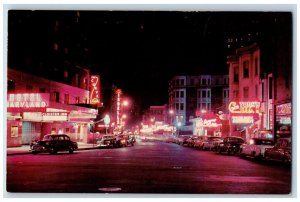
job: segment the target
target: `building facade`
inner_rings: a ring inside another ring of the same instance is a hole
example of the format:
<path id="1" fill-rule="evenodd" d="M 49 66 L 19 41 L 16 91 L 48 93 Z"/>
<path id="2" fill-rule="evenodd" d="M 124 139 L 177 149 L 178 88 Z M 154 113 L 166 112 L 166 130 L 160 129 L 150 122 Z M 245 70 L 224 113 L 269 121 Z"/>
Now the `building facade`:
<path id="1" fill-rule="evenodd" d="M 230 104 L 229 102 L 228 108 L 230 112 L 230 129 L 231 135 L 236 135 L 241 136 L 247 140 L 254 137 L 260 137 L 264 134 L 269 134 L 269 136 L 264 138 L 272 138 L 276 139 L 276 135 L 285 134 L 291 134 L 291 80 L 287 79 L 292 77 L 290 75 L 286 77 L 284 75 L 289 74 L 291 67 L 285 69 L 280 66 L 269 68 L 271 67 L 262 67 L 265 65 L 277 64 L 277 57 L 271 58 L 267 64 L 264 51 L 268 51 L 267 49 L 262 49 L 255 43 L 250 46 L 237 49 L 236 54 L 228 57 L 229 73 L 230 77 L 229 88 L 230 89 L 229 96 Z M 261 131 L 270 131 L 270 133 L 261 133 Z"/>
<path id="2" fill-rule="evenodd" d="M 186 128 L 193 123 L 200 121 L 201 116 L 205 116 L 209 113 L 217 114 L 219 112 L 225 113 L 226 107 L 224 107 L 228 104 L 229 98 L 229 87 L 228 85 L 229 79 L 228 75 L 201 75 L 197 76 L 177 76 L 173 77 L 169 84 L 169 109 L 175 112 L 172 116 L 172 125 L 179 127 L 183 130 Z M 198 132 L 192 132 L 197 133 L 199 136 Z"/>
<path id="3" fill-rule="evenodd" d="M 34 139 L 41 139 L 44 135 L 52 133 L 57 134 L 68 134 L 73 140 L 78 141 L 87 142 L 91 121 L 97 116 L 98 110 L 90 106 L 90 91 L 84 88 L 76 87 L 42 78 L 16 70 L 8 68 L 7 74 L 8 80 L 7 103 L 7 146 L 10 147 L 20 146 L 23 144 L 28 144 Z"/>

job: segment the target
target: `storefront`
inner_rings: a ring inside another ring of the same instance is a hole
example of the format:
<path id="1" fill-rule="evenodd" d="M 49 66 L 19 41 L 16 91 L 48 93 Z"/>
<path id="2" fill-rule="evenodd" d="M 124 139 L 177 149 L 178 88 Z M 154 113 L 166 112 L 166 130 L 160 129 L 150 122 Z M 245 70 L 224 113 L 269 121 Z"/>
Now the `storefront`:
<path id="1" fill-rule="evenodd" d="M 195 119 L 192 119 L 193 125 L 193 135 L 202 136 L 221 136 L 222 134 L 222 124 L 220 119 L 219 118 L 219 117 L 212 113 L 208 113 L 208 112 Z"/>
<path id="2" fill-rule="evenodd" d="M 18 93 L 16 94 L 8 94 L 7 101 L 7 147 L 17 147 L 23 144 L 29 144 L 34 139 L 39 139 L 48 134 L 68 134 L 73 140 L 78 141 L 87 142 L 90 120 L 96 118 L 97 110 L 95 109 L 64 104 L 54 102 L 50 102 L 50 95 L 47 93 Z"/>
<path id="3" fill-rule="evenodd" d="M 252 102 L 230 102 L 229 106 L 228 107 L 230 114 L 230 134 L 233 136 L 239 136 L 243 138 L 247 141 L 251 138 L 255 136 L 257 132 L 261 129 L 261 120 L 262 116 L 260 112 L 260 102 L 254 101 Z"/>
<path id="4" fill-rule="evenodd" d="M 292 126 L 291 128 L 292 120 L 292 107 L 290 101 L 289 103 L 285 103 L 276 105 L 276 112 L 275 116 L 276 124 L 276 136 L 279 137 L 289 137 L 291 136 L 291 132 Z"/>

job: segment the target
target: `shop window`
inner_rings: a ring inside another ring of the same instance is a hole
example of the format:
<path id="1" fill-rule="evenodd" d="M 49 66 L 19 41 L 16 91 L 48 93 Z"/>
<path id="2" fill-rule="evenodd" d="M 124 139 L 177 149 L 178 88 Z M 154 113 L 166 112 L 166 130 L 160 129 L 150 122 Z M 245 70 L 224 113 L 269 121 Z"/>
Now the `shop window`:
<path id="1" fill-rule="evenodd" d="M 51 134 L 56 134 L 56 128 L 51 128 Z"/>

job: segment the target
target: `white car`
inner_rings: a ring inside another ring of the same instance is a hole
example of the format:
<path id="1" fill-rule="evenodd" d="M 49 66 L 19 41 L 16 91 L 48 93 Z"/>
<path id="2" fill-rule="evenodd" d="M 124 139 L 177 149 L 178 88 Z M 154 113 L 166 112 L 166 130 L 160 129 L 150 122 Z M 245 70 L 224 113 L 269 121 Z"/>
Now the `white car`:
<path id="1" fill-rule="evenodd" d="M 207 137 L 207 139 L 203 142 L 202 149 L 205 150 L 216 150 L 218 145 L 219 145 L 219 143 L 223 141 L 221 137 L 211 136 L 212 137 Z"/>
<path id="2" fill-rule="evenodd" d="M 272 148 L 274 145 L 274 141 L 272 140 L 266 139 L 252 138 L 251 140 L 250 138 L 249 144 L 245 144 L 241 146 L 240 151 L 240 152 L 241 157 L 250 156 L 248 157 L 260 158 L 264 158 L 265 156 L 265 150 L 268 148 Z"/>

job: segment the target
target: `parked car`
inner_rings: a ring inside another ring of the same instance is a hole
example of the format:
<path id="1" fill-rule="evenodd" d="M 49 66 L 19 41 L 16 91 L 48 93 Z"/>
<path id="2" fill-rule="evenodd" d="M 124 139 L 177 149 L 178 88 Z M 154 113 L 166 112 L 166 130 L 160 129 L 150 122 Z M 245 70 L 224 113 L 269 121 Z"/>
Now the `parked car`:
<path id="1" fill-rule="evenodd" d="M 203 141 L 202 145 L 202 149 L 205 150 L 216 150 L 219 145 L 219 144 L 224 140 L 220 137 L 210 136 L 212 137 L 207 137 L 206 140 Z"/>
<path id="2" fill-rule="evenodd" d="M 207 140 L 207 136 L 198 136 L 195 141 L 194 147 L 201 149 L 202 149 L 204 141 Z"/>
<path id="3" fill-rule="evenodd" d="M 165 142 L 170 143 L 176 143 L 176 137 L 173 135 L 166 135 Z"/>
<path id="4" fill-rule="evenodd" d="M 270 160 L 283 161 L 281 162 L 287 163 L 291 163 L 292 158 L 291 153 L 291 138 L 278 138 L 276 144 L 271 148 L 267 148 L 265 152 L 265 160 L 269 161 Z"/>
<path id="5" fill-rule="evenodd" d="M 186 140 L 192 135 L 178 135 L 176 139 L 176 143 L 180 145 L 186 144 Z"/>
<path id="6" fill-rule="evenodd" d="M 226 152 L 226 153 L 235 155 L 236 154 L 240 151 L 240 146 L 245 143 L 244 139 L 240 137 L 230 136 L 228 137 L 226 137 L 222 140 L 224 141 L 220 143 L 218 147 L 218 151 L 219 153 Z"/>
<path id="7" fill-rule="evenodd" d="M 30 151 L 34 154 L 45 152 L 49 152 L 50 154 L 54 154 L 58 152 L 59 151 L 69 151 L 69 153 L 72 153 L 79 148 L 76 142 L 71 141 L 70 137 L 68 135 L 62 134 L 51 134 L 49 135 L 45 135 L 42 140 L 34 141 L 30 144 Z"/>
<path id="8" fill-rule="evenodd" d="M 112 135 L 104 135 L 99 139 L 97 141 L 97 147 L 101 148 L 102 147 L 114 147 L 116 144 L 116 138 Z"/>
<path id="9" fill-rule="evenodd" d="M 189 147 L 194 147 L 195 141 L 197 140 L 197 136 L 191 136 L 187 139 L 186 140 L 183 144 L 184 145 L 185 145 Z"/>
<path id="10" fill-rule="evenodd" d="M 271 148 L 274 146 L 274 142 L 273 140 L 256 138 L 252 138 L 251 140 L 250 138 L 249 144 L 243 144 L 240 149 L 240 153 L 241 157 L 248 156 L 250 156 L 256 158 L 264 158 L 265 156 L 265 151 L 267 148 Z"/>

